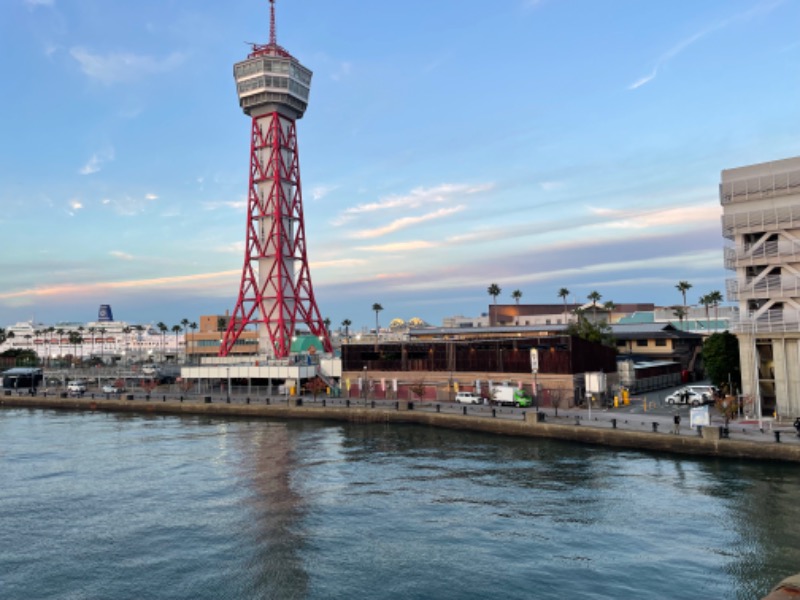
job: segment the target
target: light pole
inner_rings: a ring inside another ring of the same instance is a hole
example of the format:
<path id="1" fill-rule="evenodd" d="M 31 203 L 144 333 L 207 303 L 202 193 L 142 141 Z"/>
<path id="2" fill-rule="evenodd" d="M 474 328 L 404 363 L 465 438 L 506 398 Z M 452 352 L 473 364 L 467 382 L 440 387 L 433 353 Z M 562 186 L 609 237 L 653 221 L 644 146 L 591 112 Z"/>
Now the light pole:
<path id="1" fill-rule="evenodd" d="M 368 383 L 367 385 L 368 377 L 368 370 L 366 365 L 364 365 L 363 370 L 364 375 L 363 380 L 364 403 L 365 407 L 367 403 L 367 395 Z"/>
<path id="2" fill-rule="evenodd" d="M 227 396 L 227 403 L 230 403 L 231 399 L 230 394 L 231 384 L 230 371 L 230 367 L 226 365 L 227 384 L 226 388 Z"/>

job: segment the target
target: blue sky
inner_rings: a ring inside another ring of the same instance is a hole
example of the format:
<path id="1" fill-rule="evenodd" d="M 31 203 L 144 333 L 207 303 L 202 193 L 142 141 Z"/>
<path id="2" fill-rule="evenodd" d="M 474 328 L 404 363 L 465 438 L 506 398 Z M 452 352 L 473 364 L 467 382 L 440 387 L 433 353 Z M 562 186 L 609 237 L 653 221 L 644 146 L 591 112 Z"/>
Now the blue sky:
<path id="1" fill-rule="evenodd" d="M 406 0 L 398 3 L 369 0 L 277 0 L 277 40 L 314 73 L 309 109 L 298 125 L 306 230 L 312 278 L 321 313 L 336 325 L 348 317 L 357 328 L 374 324 L 373 302 L 382 303 L 381 322 L 419 317 L 437 325 L 448 315 L 480 315 L 491 301 L 486 290 L 493 281 L 503 289 L 498 302 L 512 303 L 511 291 L 521 289 L 524 302 L 560 302 L 556 292 L 566 286 L 579 303 L 594 289 L 613 302 L 680 303 L 677 281 L 692 282 L 688 300 L 725 286 L 717 188 L 721 169 L 800 155 L 800 3 L 796 0 L 493 0 Z M 247 42 L 268 42 L 269 13 L 267 0 L 143 0 L 4 0 L 0 9 L 0 67 L 4 76 L 0 115 L 0 326 L 32 318 L 45 322 L 94 320 L 99 304 L 111 304 L 117 320 L 173 323 L 234 309 L 243 258 L 250 122 L 238 108 L 231 66 L 248 55 Z"/>

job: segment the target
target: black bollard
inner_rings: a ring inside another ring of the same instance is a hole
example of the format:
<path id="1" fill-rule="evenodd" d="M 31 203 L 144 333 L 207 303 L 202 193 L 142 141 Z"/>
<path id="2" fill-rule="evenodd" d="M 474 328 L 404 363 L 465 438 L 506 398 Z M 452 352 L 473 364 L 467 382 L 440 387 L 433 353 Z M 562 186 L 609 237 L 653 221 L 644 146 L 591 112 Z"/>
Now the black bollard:
<path id="1" fill-rule="evenodd" d="M 348 398 L 346 401 L 346 407 L 349 408 L 350 406 L 350 401 Z"/>
<path id="2" fill-rule="evenodd" d="M 463 415 L 467 415 L 467 408 L 465 405 L 463 408 L 462 406 L 463 414 Z"/>
<path id="3" fill-rule="evenodd" d="M 496 416 L 496 409 L 494 408 L 492 408 L 492 417 L 495 418 Z"/>
<path id="4" fill-rule="evenodd" d="M 659 432 L 658 431 L 658 422 L 652 422 L 652 431 L 655 433 Z"/>
<path id="5" fill-rule="evenodd" d="M 436 406 L 436 412 L 439 413 L 441 408 L 440 404 L 437 403 Z"/>
<path id="6" fill-rule="evenodd" d="M 613 430 L 617 428 L 617 420 L 616 418 L 612 418 L 611 421 Z"/>
<path id="7" fill-rule="evenodd" d="M 781 432 L 777 430 L 774 431 L 775 441 L 776 443 L 780 443 L 781 442 L 780 438 Z"/>

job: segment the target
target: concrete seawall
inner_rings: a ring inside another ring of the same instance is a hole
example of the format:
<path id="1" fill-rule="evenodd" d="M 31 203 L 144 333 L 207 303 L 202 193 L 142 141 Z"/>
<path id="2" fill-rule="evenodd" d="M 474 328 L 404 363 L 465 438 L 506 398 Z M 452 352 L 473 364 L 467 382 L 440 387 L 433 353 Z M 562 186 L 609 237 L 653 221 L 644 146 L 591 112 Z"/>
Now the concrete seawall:
<path id="1" fill-rule="evenodd" d="M 13 407 L 154 414 L 198 415 L 257 418 L 302 419 L 364 423 L 386 423 L 415 424 L 452 429 L 477 431 L 502 435 L 546 438 L 611 447 L 715 457 L 793 462 L 800 462 L 800 445 L 770 443 L 725 439 L 710 439 L 694 435 L 676 435 L 594 427 L 590 424 L 578 425 L 538 422 L 533 418 L 523 421 L 516 421 L 470 415 L 448 414 L 387 408 L 295 406 L 291 403 L 255 404 L 201 403 L 196 402 L 160 401 L 7 396 L 0 398 L 0 407 Z"/>

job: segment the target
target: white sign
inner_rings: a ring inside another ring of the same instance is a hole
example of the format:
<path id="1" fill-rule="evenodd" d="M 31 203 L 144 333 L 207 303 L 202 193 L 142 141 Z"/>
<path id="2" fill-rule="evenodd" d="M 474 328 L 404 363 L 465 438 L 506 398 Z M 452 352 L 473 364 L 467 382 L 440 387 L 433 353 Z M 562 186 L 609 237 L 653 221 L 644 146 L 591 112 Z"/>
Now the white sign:
<path id="1" fill-rule="evenodd" d="M 690 409 L 690 427 L 705 426 L 705 427 L 710 426 L 710 421 L 709 406 L 703 406 Z"/>
<path id="2" fill-rule="evenodd" d="M 530 356 L 532 373 L 537 373 L 539 368 L 538 354 L 538 350 L 535 348 L 530 348 Z"/>

